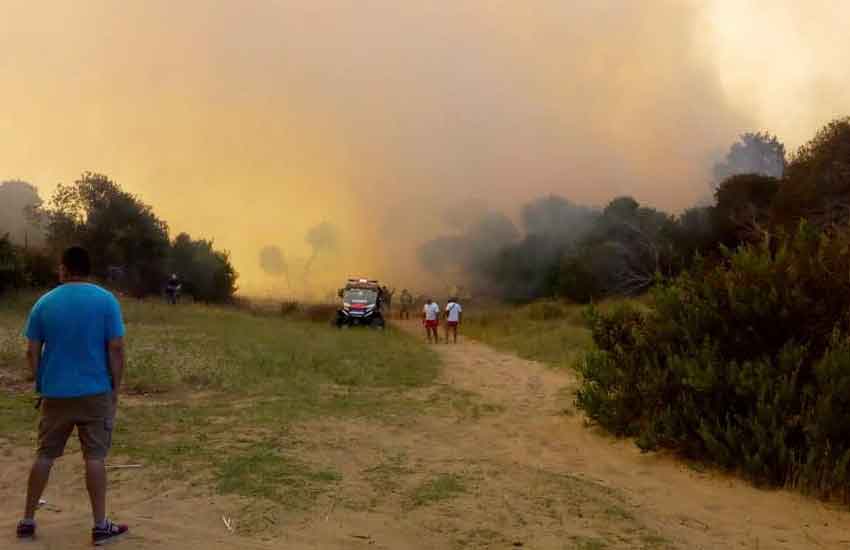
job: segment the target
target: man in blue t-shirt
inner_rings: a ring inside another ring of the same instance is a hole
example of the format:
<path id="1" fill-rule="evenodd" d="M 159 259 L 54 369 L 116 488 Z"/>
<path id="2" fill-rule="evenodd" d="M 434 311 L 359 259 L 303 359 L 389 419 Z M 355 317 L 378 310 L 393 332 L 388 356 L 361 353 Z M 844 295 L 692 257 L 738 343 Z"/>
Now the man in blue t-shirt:
<path id="1" fill-rule="evenodd" d="M 113 523 L 106 518 L 106 476 L 105 459 L 111 445 L 113 423 L 124 366 L 124 326 L 119 303 L 110 292 L 87 281 L 90 271 L 90 257 L 84 248 L 72 247 L 64 252 L 59 270 L 61 285 L 40 298 L 31 311 L 26 330 L 28 345 L 27 358 L 36 383 L 36 390 L 42 398 L 42 410 L 38 433 L 38 452 L 29 477 L 24 519 L 17 526 L 18 538 L 34 537 L 36 527 L 34 519 L 37 504 L 46 486 L 54 460 L 62 455 L 67 441 L 76 426 L 85 463 L 86 480 L 94 521 L 91 538 L 96 546 L 109 542 L 129 531 L 127 526 Z"/>

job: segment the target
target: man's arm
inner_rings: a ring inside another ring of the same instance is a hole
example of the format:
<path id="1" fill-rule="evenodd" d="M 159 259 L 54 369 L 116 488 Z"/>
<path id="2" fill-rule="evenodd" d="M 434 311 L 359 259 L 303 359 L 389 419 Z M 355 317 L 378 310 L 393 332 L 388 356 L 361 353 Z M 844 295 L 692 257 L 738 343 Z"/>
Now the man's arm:
<path id="1" fill-rule="evenodd" d="M 39 366 L 41 359 L 43 342 L 34 340 L 28 340 L 28 346 L 26 354 L 33 381 L 36 380 Z"/>
<path id="2" fill-rule="evenodd" d="M 108 356 L 109 366 L 112 382 L 112 395 L 113 403 L 117 403 L 118 396 L 121 385 L 123 374 L 125 361 L 124 340 L 122 336 L 109 341 L 108 346 Z"/>

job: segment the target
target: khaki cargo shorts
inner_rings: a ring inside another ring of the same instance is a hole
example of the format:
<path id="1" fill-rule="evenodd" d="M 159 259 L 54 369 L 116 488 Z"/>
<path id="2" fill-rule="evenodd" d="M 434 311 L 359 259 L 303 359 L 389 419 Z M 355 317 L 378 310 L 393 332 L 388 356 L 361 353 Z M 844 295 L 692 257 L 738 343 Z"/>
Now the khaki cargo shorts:
<path id="1" fill-rule="evenodd" d="M 114 417 L 111 392 L 97 395 L 73 398 L 45 398 L 42 403 L 42 409 L 38 437 L 38 457 L 54 459 L 63 455 L 67 441 L 76 426 L 84 458 L 89 459 L 105 459 L 111 446 Z"/>

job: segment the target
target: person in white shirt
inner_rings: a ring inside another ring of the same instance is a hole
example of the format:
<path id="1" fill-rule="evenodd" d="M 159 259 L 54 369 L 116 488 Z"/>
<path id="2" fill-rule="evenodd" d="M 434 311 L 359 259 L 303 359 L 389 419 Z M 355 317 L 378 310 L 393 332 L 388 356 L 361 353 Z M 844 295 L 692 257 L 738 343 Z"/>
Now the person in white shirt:
<path id="1" fill-rule="evenodd" d="M 462 307 L 456 298 L 450 298 L 445 308 L 446 326 L 445 333 L 446 343 L 449 343 L 449 334 L 453 334 L 453 341 L 456 345 L 457 341 L 458 327 L 461 321 L 462 315 Z"/>
<path id="2" fill-rule="evenodd" d="M 437 303 L 428 298 L 423 308 L 423 322 L 426 329 L 426 334 L 428 342 L 431 343 L 433 338 L 434 343 L 439 343 L 438 331 L 440 308 Z"/>

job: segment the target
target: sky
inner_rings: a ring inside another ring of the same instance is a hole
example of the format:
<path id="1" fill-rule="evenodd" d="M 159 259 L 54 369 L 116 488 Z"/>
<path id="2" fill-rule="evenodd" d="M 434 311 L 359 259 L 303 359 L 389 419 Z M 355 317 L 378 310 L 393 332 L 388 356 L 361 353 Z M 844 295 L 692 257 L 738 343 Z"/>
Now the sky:
<path id="1" fill-rule="evenodd" d="M 706 198 L 712 165 L 742 131 L 767 130 L 778 135 L 792 151 L 829 120 L 850 113 L 850 2 L 839 0 L 666 0 L 573 2 L 562 0 L 181 0 L 54 0 L 47 2 L 0 0 L 0 180 L 19 178 L 35 184 L 46 199 L 57 182 L 71 182 L 83 171 L 103 172 L 153 207 L 173 231 L 210 239 L 231 252 L 245 293 L 283 293 L 282 279 L 262 272 L 258 257 L 263 246 L 278 246 L 294 271 L 312 252 L 304 236 L 323 221 L 338 228 L 339 243 L 316 260 L 312 286 L 330 288 L 347 275 L 378 277 L 400 284 L 422 281 L 414 254 L 419 244 L 462 223 L 462 219 L 488 207 L 515 214 L 524 202 L 551 192 L 583 204 L 600 205 L 623 193 L 664 210 L 678 211 Z"/>

